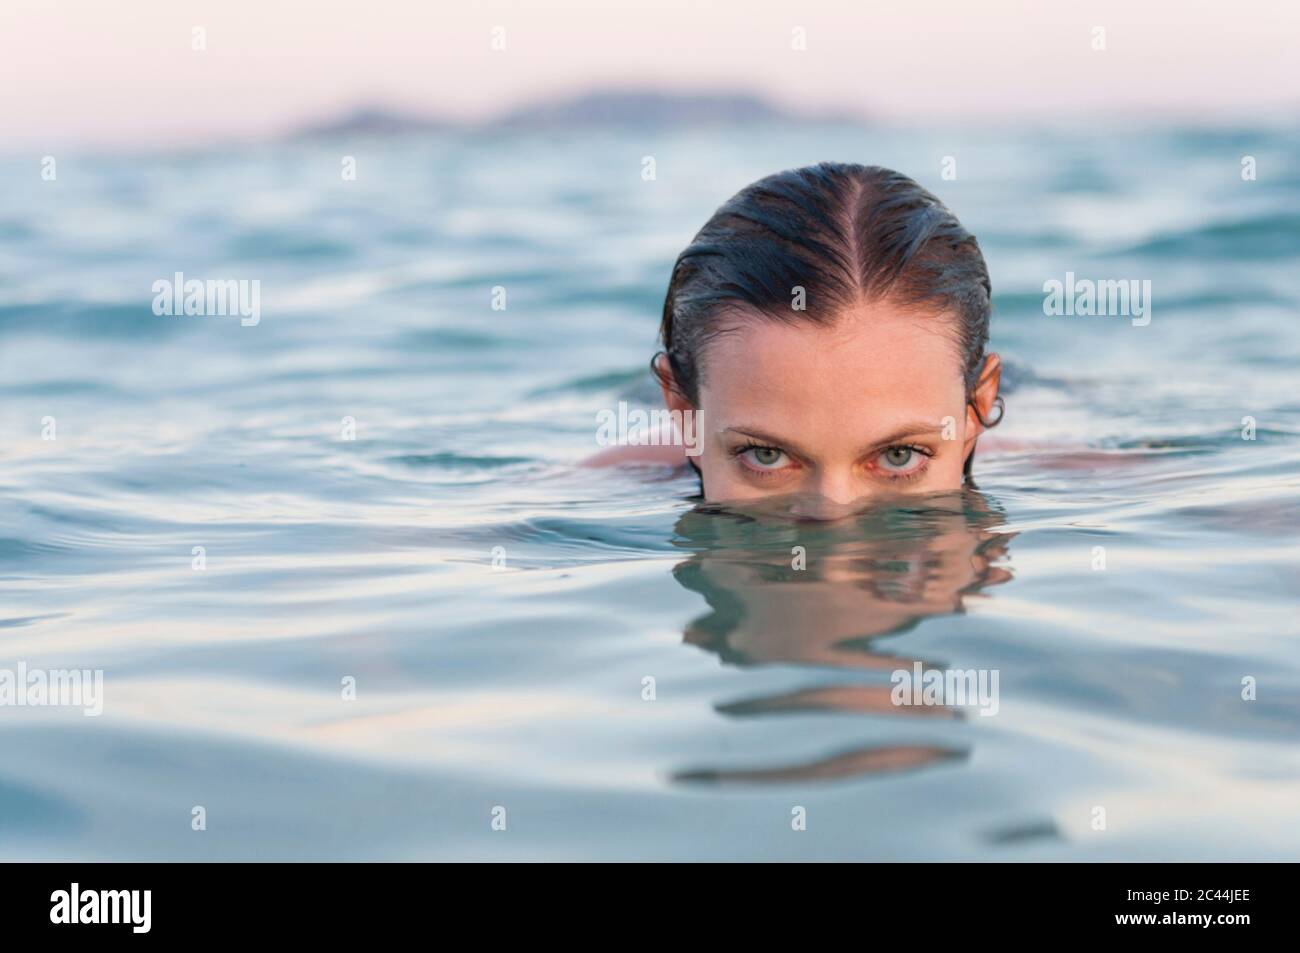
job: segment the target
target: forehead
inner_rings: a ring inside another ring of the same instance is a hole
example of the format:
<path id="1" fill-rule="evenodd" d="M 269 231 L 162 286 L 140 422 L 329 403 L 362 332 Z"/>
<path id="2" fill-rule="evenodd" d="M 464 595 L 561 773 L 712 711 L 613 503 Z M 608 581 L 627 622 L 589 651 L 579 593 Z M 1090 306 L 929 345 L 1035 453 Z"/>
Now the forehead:
<path id="1" fill-rule="evenodd" d="M 797 320 L 788 324 L 757 315 L 736 314 L 720 323 L 729 330 L 708 342 L 700 388 L 701 407 L 712 429 L 745 424 L 805 441 L 838 433 L 864 442 L 916 421 L 932 421 L 936 428 L 945 415 L 958 415 L 965 402 L 963 366 L 951 317 L 928 310 L 912 309 L 875 301 L 844 312 L 830 325 Z"/>

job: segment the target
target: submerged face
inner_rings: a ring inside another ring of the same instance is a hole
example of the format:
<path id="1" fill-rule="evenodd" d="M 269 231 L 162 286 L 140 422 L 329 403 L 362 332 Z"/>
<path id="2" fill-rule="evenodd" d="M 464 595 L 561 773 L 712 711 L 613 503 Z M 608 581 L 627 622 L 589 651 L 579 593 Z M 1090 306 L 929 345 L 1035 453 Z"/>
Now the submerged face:
<path id="1" fill-rule="evenodd" d="M 697 410 L 700 451 L 695 461 L 701 470 L 706 499 L 717 501 L 780 500 L 793 516 L 834 519 L 883 496 L 958 489 L 962 484 L 964 462 L 982 428 L 967 403 L 962 356 L 948 317 L 876 300 L 841 314 L 833 324 L 786 323 L 759 316 L 738 315 L 705 349 L 697 409 L 666 387 L 665 396 L 671 410 Z M 974 399 L 986 415 L 997 392 L 998 360 L 990 355 Z"/>

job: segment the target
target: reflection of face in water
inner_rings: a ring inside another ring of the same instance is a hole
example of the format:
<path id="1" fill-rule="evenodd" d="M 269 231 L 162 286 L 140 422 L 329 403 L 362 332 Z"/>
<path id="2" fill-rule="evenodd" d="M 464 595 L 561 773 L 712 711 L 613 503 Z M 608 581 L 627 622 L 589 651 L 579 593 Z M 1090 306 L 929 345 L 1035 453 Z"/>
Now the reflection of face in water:
<path id="1" fill-rule="evenodd" d="M 891 653 L 879 642 L 930 617 L 963 612 L 964 600 L 1012 577 L 1003 564 L 1011 535 L 990 529 L 1004 521 L 987 498 L 972 489 L 876 508 L 832 522 L 799 523 L 772 519 L 764 512 L 703 506 L 683 515 L 677 526 L 677 545 L 695 552 L 673 570 L 680 584 L 704 597 L 711 610 L 688 624 L 683 640 L 740 667 L 776 663 L 886 672 L 911 668 L 916 660 Z M 955 717 L 951 708 L 894 706 L 887 675 L 822 685 L 776 697 L 763 697 L 727 705 L 719 711 L 737 717 L 820 710 L 920 717 Z M 807 777 L 839 777 L 912 767 L 964 752 L 909 746 L 848 752 L 807 765 L 738 771 L 692 771 L 678 777 L 687 780 L 791 780 Z"/>

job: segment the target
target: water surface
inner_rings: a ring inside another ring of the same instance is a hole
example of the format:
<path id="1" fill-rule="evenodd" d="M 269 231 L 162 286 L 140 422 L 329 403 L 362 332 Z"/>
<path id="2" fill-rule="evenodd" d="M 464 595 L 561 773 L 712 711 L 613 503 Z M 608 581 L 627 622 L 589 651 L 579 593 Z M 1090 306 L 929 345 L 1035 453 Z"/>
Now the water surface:
<path id="1" fill-rule="evenodd" d="M 0 708 L 0 857 L 109 859 L 1202 859 L 1295 858 L 1300 847 L 1300 691 L 1297 331 L 1300 200 L 1296 130 L 1019 129 L 954 132 L 765 126 L 746 129 L 279 143 L 199 154 L 60 157 L 54 183 L 26 156 L 1 161 L 0 248 L 0 666 L 104 669 L 104 715 L 54 708 Z M 595 449 L 596 412 L 650 396 L 645 373 L 671 260 L 719 202 L 763 173 L 828 158 L 904 169 L 938 192 L 983 242 L 995 283 L 994 346 L 1010 363 L 1003 451 L 979 453 L 976 486 L 959 496 L 876 510 L 834 527 L 784 524 L 699 507 L 687 476 L 575 469 Z M 999 672 L 998 713 L 890 705 L 890 672 L 914 665 Z M 1093 279 L 1151 279 L 1153 320 L 1044 316 L 1042 283 L 1070 272 Z M 154 316 L 151 285 L 175 274 L 261 281 L 261 319 Z M 1241 179 L 1241 156 L 1256 156 L 1259 179 Z M 341 156 L 357 157 L 356 181 L 340 177 Z M 956 182 L 939 178 L 946 155 L 958 157 Z M 643 155 L 656 156 L 656 180 L 642 180 Z M 206 808 L 207 830 L 190 829 L 194 806 Z M 809 553 L 807 570 L 790 567 L 794 546 Z"/>

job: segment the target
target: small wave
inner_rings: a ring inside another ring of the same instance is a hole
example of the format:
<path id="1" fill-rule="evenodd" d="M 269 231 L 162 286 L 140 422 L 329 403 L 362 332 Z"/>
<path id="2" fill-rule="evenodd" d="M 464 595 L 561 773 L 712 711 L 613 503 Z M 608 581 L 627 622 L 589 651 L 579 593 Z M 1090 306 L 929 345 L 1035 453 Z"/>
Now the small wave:
<path id="1" fill-rule="evenodd" d="M 197 324 L 171 319 L 163 320 L 151 312 L 149 298 L 145 297 L 138 303 L 49 302 L 27 305 L 0 305 L 0 332 L 26 332 L 68 337 L 137 338 L 148 337 L 154 339 L 180 333 L 185 328 L 195 328 Z"/>
<path id="2" fill-rule="evenodd" d="M 440 452 L 425 454 L 405 454 L 387 457 L 387 461 L 413 467 L 425 467 L 442 469 L 481 470 L 488 470 L 534 462 L 533 458 L 520 456 L 474 456 L 458 454 L 453 452 Z"/>
<path id="3" fill-rule="evenodd" d="M 237 258 L 249 258 L 260 261 L 268 259 L 284 259 L 293 261 L 323 259 L 339 259 L 355 254 L 356 249 L 344 243 L 319 237 L 287 232 L 261 230 L 236 236 L 228 242 L 228 252 Z"/>
<path id="4" fill-rule="evenodd" d="M 529 392 L 529 398 L 539 398 L 568 395 L 583 395 L 614 390 L 620 393 L 626 393 L 635 389 L 639 391 L 638 385 L 648 378 L 648 373 L 643 367 L 635 370 L 622 370 L 575 378 L 561 383 L 537 388 Z"/>
<path id="5" fill-rule="evenodd" d="M 1232 222 L 1219 222 L 1173 234 L 1161 235 L 1132 247 L 1123 253 L 1162 257 L 1199 259 L 1209 257 L 1222 259 L 1247 260 L 1286 258 L 1300 254 L 1300 215 L 1288 213 L 1257 216 Z"/>

